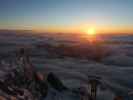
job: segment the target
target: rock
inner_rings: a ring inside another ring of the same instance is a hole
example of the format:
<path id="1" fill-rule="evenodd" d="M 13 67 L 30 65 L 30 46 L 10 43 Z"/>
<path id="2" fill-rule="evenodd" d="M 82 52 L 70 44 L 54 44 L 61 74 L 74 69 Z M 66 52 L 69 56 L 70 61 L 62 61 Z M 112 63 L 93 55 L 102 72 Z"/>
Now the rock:
<path id="1" fill-rule="evenodd" d="M 46 82 L 42 80 L 36 80 L 35 83 L 35 91 L 37 91 L 40 95 L 42 97 L 46 97 L 47 95 L 48 90 L 48 86 Z"/>
<path id="2" fill-rule="evenodd" d="M 30 93 L 27 89 L 22 89 L 23 93 L 24 91 L 23 95 L 17 95 L 17 98 L 20 100 L 35 100 L 32 94 L 31 95 L 31 91 Z"/>
<path id="3" fill-rule="evenodd" d="M 62 91 L 67 90 L 67 89 L 59 79 L 52 73 L 52 72 L 48 74 L 47 80 L 50 85 L 55 89 L 61 92 Z"/>
<path id="4" fill-rule="evenodd" d="M 97 94 L 98 85 L 101 84 L 100 81 L 101 78 L 97 76 L 88 76 L 89 80 L 89 84 L 90 88 L 89 86 L 90 90 L 90 96 L 92 100 L 96 100 Z"/>
<path id="5" fill-rule="evenodd" d="M 0 89 L 4 92 L 9 95 L 13 95 L 14 96 L 18 94 L 11 89 L 13 88 L 11 88 L 4 83 L 5 82 L 0 81 Z"/>
<path id="6" fill-rule="evenodd" d="M 87 87 L 83 87 L 83 86 L 79 88 L 80 94 L 80 100 L 90 100 L 91 98 L 90 97 L 90 93 L 89 95 Z"/>

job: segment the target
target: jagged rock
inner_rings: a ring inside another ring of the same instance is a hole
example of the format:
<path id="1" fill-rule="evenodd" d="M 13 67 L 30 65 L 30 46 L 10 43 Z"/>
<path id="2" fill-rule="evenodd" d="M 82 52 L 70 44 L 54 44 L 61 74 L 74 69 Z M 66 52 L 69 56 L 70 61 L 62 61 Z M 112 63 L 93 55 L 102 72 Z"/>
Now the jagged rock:
<path id="1" fill-rule="evenodd" d="M 8 64 L 7 62 L 3 61 L 0 63 L 1 67 L 0 72 L 1 70 L 2 75 L 0 77 L 0 89 L 2 93 L 6 94 L 9 99 L 14 100 L 12 99 L 21 100 L 36 100 L 33 98 L 37 98 L 37 100 L 42 97 L 44 98 L 47 94 L 48 87 L 45 81 L 37 76 L 36 72 L 34 68 L 34 67 L 30 61 L 29 56 L 27 56 L 27 54 L 24 49 L 20 49 L 19 53 L 18 54 L 19 57 L 15 60 L 17 60 L 16 63 L 15 69 L 14 67 L 11 67 L 15 65 L 15 64 L 13 65 Z M 31 98 L 32 96 L 32 99 L 27 99 L 30 98 Z"/>
<path id="2" fill-rule="evenodd" d="M 35 100 L 33 96 L 29 90 L 25 89 L 20 89 L 25 92 L 24 93 L 23 95 L 17 95 L 17 98 L 20 100 Z"/>
<path id="3" fill-rule="evenodd" d="M 62 91 L 67 90 L 67 86 L 66 88 L 61 81 L 51 72 L 48 74 L 47 80 L 50 85 L 55 89 L 59 91 Z"/>
<path id="4" fill-rule="evenodd" d="M 91 100 L 90 96 L 86 87 L 81 87 L 79 88 L 80 94 L 80 100 Z"/>
<path id="5" fill-rule="evenodd" d="M 38 76 L 38 74 L 35 74 L 35 78 L 34 76 L 35 80 L 35 91 L 36 91 L 41 95 L 39 96 L 43 97 L 41 96 L 46 97 L 48 90 L 48 86 L 46 82 L 46 81 L 43 80 L 43 77 L 39 77 L 43 75 Z"/>
<path id="6" fill-rule="evenodd" d="M 15 92 L 4 83 L 5 82 L 0 81 L 0 88 L 1 90 L 9 95 L 13 95 L 14 96 L 18 94 Z"/>
<path id="7" fill-rule="evenodd" d="M 91 100 L 96 100 L 97 94 L 98 85 L 101 84 L 100 79 L 101 81 L 101 77 L 95 76 L 88 76 L 89 80 L 89 82 L 90 88 L 89 86 L 90 90 L 90 94 Z"/>

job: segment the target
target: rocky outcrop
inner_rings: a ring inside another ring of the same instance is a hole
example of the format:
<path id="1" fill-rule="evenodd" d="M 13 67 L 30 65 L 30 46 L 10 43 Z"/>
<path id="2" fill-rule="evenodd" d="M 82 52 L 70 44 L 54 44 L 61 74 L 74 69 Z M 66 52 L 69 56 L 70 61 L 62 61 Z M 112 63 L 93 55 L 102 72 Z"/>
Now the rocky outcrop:
<path id="1" fill-rule="evenodd" d="M 62 82 L 61 82 L 52 72 L 48 74 L 47 80 L 50 85 L 55 89 L 61 92 L 62 91 L 69 89 L 68 88 L 64 86 Z"/>

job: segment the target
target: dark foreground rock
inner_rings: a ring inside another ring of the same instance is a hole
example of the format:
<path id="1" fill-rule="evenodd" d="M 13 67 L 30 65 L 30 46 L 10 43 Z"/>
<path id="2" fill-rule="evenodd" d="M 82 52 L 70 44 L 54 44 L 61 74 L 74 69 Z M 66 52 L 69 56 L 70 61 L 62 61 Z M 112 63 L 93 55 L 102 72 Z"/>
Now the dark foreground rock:
<path id="1" fill-rule="evenodd" d="M 64 91 L 68 89 L 68 88 L 63 85 L 63 83 L 59 80 L 60 79 L 56 77 L 56 74 L 55 76 L 52 72 L 48 74 L 47 80 L 50 85 L 55 89 L 61 92 L 62 91 Z"/>

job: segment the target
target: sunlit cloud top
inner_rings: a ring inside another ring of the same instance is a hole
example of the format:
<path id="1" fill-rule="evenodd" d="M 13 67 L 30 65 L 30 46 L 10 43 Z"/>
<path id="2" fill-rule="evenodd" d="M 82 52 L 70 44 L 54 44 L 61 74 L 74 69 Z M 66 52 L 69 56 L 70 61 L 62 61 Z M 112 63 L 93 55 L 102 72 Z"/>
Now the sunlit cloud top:
<path id="1" fill-rule="evenodd" d="M 121 31 L 125 30 L 132 31 L 133 22 L 132 17 L 133 19 L 133 12 L 132 14 L 133 8 L 133 0 L 0 0 L 0 28 L 3 29 L 35 29 L 39 30 L 63 32 L 64 31 L 79 31 L 83 29 L 84 28 L 91 27 L 94 25 L 100 31 Z"/>

